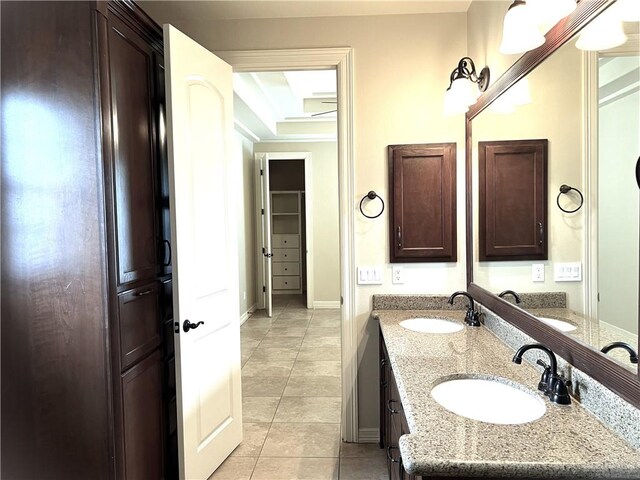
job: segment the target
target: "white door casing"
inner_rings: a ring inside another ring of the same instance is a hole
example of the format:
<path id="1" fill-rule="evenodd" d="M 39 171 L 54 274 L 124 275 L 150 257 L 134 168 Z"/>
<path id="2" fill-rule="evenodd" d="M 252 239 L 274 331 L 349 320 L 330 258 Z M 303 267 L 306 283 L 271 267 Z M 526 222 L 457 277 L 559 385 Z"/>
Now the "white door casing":
<path id="1" fill-rule="evenodd" d="M 175 334 L 175 348 L 180 478 L 189 480 L 208 478 L 242 439 L 239 315 L 237 311 L 238 289 L 237 235 L 235 205 L 229 191 L 236 181 L 230 164 L 233 158 L 233 99 L 231 67 L 170 25 L 164 25 L 164 38 L 167 81 L 167 124 L 172 232 L 174 258 L 173 269 L 174 317 L 179 323 L 180 332 Z M 185 332 L 183 325 L 187 321 L 197 324 L 197 328 Z"/>
<path id="2" fill-rule="evenodd" d="M 235 72 L 243 72 L 301 70 L 336 68 L 337 74 L 338 147 L 340 222 L 340 257 L 342 336 L 342 432 L 343 440 L 350 442 L 358 442 L 358 399 L 357 376 L 358 328 L 356 316 L 355 255 L 354 227 L 357 204 L 354 181 L 354 135 L 353 120 L 354 116 L 353 93 L 353 49 L 348 47 L 340 48 L 293 49 L 271 50 L 227 51 L 215 52 L 232 66 Z"/>

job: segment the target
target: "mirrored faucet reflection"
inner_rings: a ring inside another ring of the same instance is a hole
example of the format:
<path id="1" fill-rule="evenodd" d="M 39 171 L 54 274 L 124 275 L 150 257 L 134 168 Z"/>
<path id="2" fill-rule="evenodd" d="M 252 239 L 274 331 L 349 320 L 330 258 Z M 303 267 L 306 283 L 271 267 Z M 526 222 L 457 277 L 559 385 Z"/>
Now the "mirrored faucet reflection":
<path id="1" fill-rule="evenodd" d="M 519 304 L 521 303 L 521 298 L 518 293 L 512 290 L 508 289 L 503 291 L 499 294 L 497 295 L 501 298 L 505 298 L 505 295 L 510 295 L 514 298 L 516 303 Z"/>
<path id="2" fill-rule="evenodd" d="M 469 301 L 469 303 L 465 317 L 465 323 L 470 326 L 478 327 L 481 326 L 480 317 L 480 312 L 475 311 L 475 305 L 474 300 L 471 295 L 464 291 L 457 291 L 452 294 L 449 298 L 447 302 L 448 304 L 453 305 L 455 298 L 459 296 L 465 296 Z"/>
<path id="3" fill-rule="evenodd" d="M 619 341 L 613 342 L 603 347 L 601 351 L 606 354 L 612 350 L 618 348 L 626 350 L 629 354 L 630 363 L 634 364 L 638 364 L 638 355 L 636 351 L 628 344 L 624 342 Z"/>
<path id="4" fill-rule="evenodd" d="M 549 358 L 549 365 L 541 360 L 537 360 L 537 364 L 545 368 L 538 385 L 538 389 L 548 396 L 551 402 L 562 405 L 569 405 L 571 401 L 567 387 L 572 383 L 557 372 L 557 360 L 553 351 L 547 347 L 541 344 L 528 344 L 519 348 L 513 357 L 512 361 L 517 364 L 521 364 L 523 354 L 529 350 L 534 349 L 540 350 L 546 353 Z"/>

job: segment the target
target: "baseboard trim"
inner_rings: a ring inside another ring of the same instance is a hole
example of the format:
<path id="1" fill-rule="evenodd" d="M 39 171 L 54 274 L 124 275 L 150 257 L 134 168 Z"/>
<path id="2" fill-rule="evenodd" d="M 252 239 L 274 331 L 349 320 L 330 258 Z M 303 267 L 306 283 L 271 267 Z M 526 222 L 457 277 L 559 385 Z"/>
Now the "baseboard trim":
<path id="1" fill-rule="evenodd" d="M 313 304 L 313 308 L 316 309 L 339 309 L 340 307 L 340 301 L 314 301 Z"/>
<path id="2" fill-rule="evenodd" d="M 379 442 L 379 429 L 375 428 L 358 428 L 358 443 L 369 443 L 374 444 Z"/>
<path id="3" fill-rule="evenodd" d="M 253 304 L 245 313 L 240 316 L 240 326 L 241 326 L 247 321 L 250 316 L 251 313 L 255 312 L 256 308 L 257 308 L 257 304 Z"/>

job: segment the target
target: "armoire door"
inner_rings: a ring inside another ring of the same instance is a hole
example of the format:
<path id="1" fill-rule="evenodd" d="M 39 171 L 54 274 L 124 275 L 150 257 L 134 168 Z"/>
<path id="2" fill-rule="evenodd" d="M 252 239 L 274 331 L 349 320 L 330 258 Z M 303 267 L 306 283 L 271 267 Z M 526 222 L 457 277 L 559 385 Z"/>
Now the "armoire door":
<path id="1" fill-rule="evenodd" d="M 109 51 L 113 144 L 113 160 L 112 169 L 115 228 L 115 243 L 118 286 L 138 280 L 154 278 L 158 269 L 155 191 L 155 170 L 154 107 L 154 51 L 149 43 L 115 15 L 109 15 Z"/>

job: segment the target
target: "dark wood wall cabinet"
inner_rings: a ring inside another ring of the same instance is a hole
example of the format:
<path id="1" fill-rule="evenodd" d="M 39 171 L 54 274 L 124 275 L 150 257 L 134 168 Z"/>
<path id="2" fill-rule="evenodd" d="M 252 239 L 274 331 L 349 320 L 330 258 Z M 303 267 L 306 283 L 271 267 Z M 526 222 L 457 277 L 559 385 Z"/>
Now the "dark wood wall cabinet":
<path id="1" fill-rule="evenodd" d="M 164 120 L 164 79 L 162 30 L 130 1 L 116 2 L 1 2 L 2 162 L 2 336 L 1 478 L 20 479 L 157 479 L 177 477 L 177 456 L 168 179 L 166 150 L 161 125 Z"/>
<path id="2" fill-rule="evenodd" d="M 530 140 L 479 142 L 479 261 L 518 260 L 544 260 L 548 259 L 547 222 L 547 163 L 548 141 L 544 139 Z"/>
<path id="3" fill-rule="evenodd" d="M 453 262 L 457 260 L 456 223 L 456 143 L 451 143 L 439 144 L 389 145 L 388 150 L 389 164 L 390 212 L 390 263 L 407 262 Z"/>

